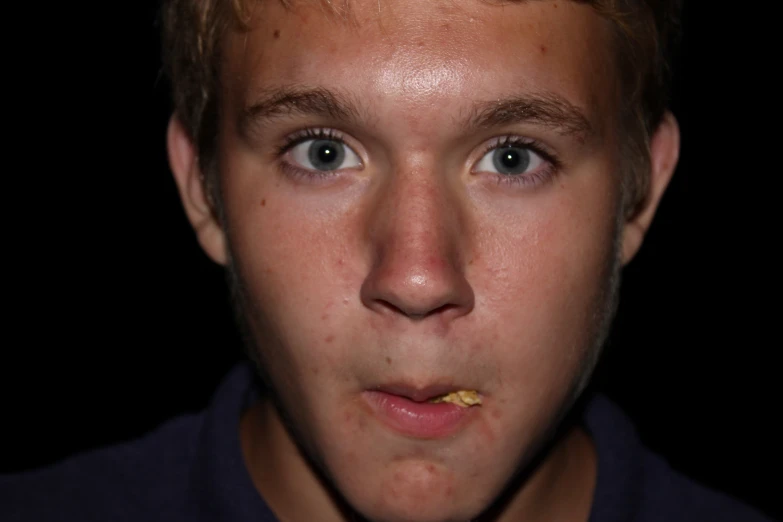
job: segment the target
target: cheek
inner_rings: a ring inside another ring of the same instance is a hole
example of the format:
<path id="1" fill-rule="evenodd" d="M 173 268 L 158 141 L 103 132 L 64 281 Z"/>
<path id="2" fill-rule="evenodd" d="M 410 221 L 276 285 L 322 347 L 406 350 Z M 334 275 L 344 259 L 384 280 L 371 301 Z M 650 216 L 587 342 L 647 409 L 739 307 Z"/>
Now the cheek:
<path id="1" fill-rule="evenodd" d="M 500 365 L 498 379 L 502 383 L 542 383 L 530 392 L 535 395 L 572 378 L 597 336 L 595 315 L 604 309 L 615 256 L 615 214 L 617 195 L 610 176 L 593 175 L 589 178 L 593 185 L 587 188 L 575 182 L 563 187 L 554 187 L 552 196 L 525 204 L 503 207 L 485 215 L 476 255 L 470 268 L 478 288 L 476 310 L 486 310 L 489 315 L 481 319 L 490 324 L 498 346 L 505 347 L 503 356 L 506 364 Z"/>
<path id="2" fill-rule="evenodd" d="M 232 191 L 234 198 L 228 216 L 231 247 L 234 261 L 241 260 L 240 270 L 243 279 L 265 312 L 272 314 L 278 320 L 290 319 L 298 322 L 297 329 L 322 330 L 339 315 L 341 306 L 347 297 L 348 280 L 356 276 L 348 270 L 348 249 L 350 230 L 340 212 L 310 198 L 292 195 L 290 187 L 239 184 Z M 327 344 L 334 342 L 334 333 L 326 333 L 318 339 Z"/>
<path id="3" fill-rule="evenodd" d="M 226 220 L 233 263 L 243 287 L 248 309 L 244 311 L 262 359 L 279 387 L 296 388 L 299 395 L 304 394 L 300 387 L 301 382 L 317 383 L 336 378 L 348 380 L 345 349 L 355 345 L 357 322 L 347 320 L 354 299 L 351 290 L 360 287 L 359 274 L 349 254 L 350 246 L 357 240 L 351 224 L 351 191 L 336 197 L 311 197 L 285 181 L 275 181 L 275 173 L 257 173 L 247 164 L 241 164 L 242 153 L 233 153 L 231 165 L 224 166 L 223 191 L 226 207 Z"/>

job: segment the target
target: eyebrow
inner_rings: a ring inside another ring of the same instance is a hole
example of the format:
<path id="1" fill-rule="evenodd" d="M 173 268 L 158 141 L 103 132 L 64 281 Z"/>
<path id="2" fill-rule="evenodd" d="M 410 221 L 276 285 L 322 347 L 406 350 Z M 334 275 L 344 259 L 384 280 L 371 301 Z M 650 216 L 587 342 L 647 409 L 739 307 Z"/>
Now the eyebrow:
<path id="1" fill-rule="evenodd" d="M 578 107 L 562 97 L 553 93 L 544 93 L 511 97 L 487 102 L 476 102 L 468 111 L 464 122 L 458 122 L 465 128 L 489 128 L 521 123 L 528 123 L 548 127 L 561 135 L 574 136 L 583 141 L 594 131 L 589 120 Z M 361 121 L 366 114 L 348 95 L 327 88 L 285 87 L 263 91 L 243 111 L 239 121 L 240 131 L 246 132 L 275 118 L 296 116 L 311 117 L 315 116 L 334 121 L 349 122 Z"/>
<path id="2" fill-rule="evenodd" d="M 476 128 L 495 127 L 517 123 L 527 122 L 551 128 L 562 135 L 575 136 L 583 140 L 589 135 L 593 133 L 593 128 L 589 120 L 578 107 L 560 96 L 552 93 L 520 96 L 489 102 L 482 102 L 475 104 L 468 117 L 468 126 Z"/>
<path id="3" fill-rule="evenodd" d="M 357 121 L 361 119 L 362 113 L 359 108 L 349 97 L 338 92 L 323 88 L 288 87 L 266 90 L 257 95 L 253 102 L 242 111 L 239 124 L 241 131 L 247 131 L 277 117 L 296 116 L 319 116 L 326 119 L 342 121 Z"/>

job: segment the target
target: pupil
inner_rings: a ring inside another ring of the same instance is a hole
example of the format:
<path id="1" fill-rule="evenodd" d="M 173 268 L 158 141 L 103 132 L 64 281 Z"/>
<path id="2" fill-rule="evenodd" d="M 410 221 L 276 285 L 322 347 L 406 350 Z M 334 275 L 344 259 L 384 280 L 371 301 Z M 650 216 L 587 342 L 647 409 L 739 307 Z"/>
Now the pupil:
<path id="1" fill-rule="evenodd" d="M 325 163 L 332 161 L 334 157 L 334 150 L 328 145 L 324 145 L 320 147 L 318 152 L 319 160 Z"/>
<path id="2" fill-rule="evenodd" d="M 500 173 L 509 175 L 520 174 L 526 170 L 530 162 L 529 154 L 526 150 L 515 147 L 504 147 L 506 148 L 497 149 L 493 157 L 493 162 L 495 167 Z"/>
<path id="3" fill-rule="evenodd" d="M 507 168 L 512 169 L 519 164 L 519 155 L 516 151 L 510 150 L 504 152 L 502 156 L 502 162 Z"/>
<path id="4" fill-rule="evenodd" d="M 338 170 L 343 162 L 345 154 L 344 147 L 341 143 L 331 140 L 315 140 L 311 145 L 308 152 L 309 159 L 314 168 L 324 171 Z"/>

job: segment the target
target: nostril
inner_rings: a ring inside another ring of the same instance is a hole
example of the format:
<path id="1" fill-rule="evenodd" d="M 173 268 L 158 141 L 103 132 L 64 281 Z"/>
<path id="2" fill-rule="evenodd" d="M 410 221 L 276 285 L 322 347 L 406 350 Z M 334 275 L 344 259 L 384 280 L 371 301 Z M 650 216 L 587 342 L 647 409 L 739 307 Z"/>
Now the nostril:
<path id="1" fill-rule="evenodd" d="M 456 310 L 460 307 L 451 303 L 447 303 L 425 311 L 418 308 L 408 308 L 401 304 L 400 305 L 396 305 L 389 301 L 383 300 L 378 300 L 377 303 L 385 311 L 406 316 L 414 321 L 426 319 L 431 316 L 440 315 L 448 315 L 452 310 Z"/>
<path id="2" fill-rule="evenodd" d="M 436 308 L 427 313 L 421 314 L 413 314 L 419 318 L 424 318 L 433 315 L 447 315 L 451 311 L 459 308 L 454 304 L 445 304 Z"/>

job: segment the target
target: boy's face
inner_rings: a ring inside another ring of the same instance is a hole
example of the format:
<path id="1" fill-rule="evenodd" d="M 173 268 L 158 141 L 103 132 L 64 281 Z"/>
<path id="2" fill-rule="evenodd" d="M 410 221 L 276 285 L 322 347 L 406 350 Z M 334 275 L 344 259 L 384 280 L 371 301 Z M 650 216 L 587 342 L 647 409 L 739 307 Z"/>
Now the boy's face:
<path id="1" fill-rule="evenodd" d="M 617 219 L 620 206 L 616 79 L 608 24 L 588 7 L 569 2 L 527 2 L 500 6 L 489 2 L 354 1 L 347 19 L 327 14 L 320 3 L 297 2 L 290 11 L 271 1 L 256 4 L 250 32 L 231 34 L 224 49 L 218 152 L 225 221 L 222 230 L 200 235 L 214 259 L 230 264 L 241 287 L 245 315 L 267 375 L 299 443 L 354 508 L 377 520 L 466 520 L 484 509 L 533 454 L 588 374 L 611 315 L 625 224 Z M 477 390 L 483 404 L 468 408 L 420 403 L 431 396 L 457 390 Z"/>

